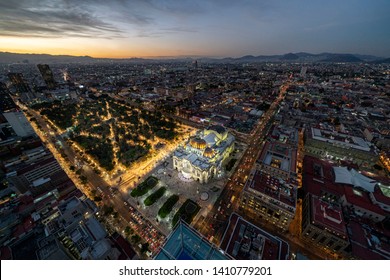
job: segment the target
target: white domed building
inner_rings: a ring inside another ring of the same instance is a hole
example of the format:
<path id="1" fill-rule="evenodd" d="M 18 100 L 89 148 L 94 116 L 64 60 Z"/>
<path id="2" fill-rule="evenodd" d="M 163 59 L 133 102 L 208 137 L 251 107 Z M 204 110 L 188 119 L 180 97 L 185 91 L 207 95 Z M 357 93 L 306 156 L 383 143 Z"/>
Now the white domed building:
<path id="1" fill-rule="evenodd" d="M 234 136 L 228 133 L 224 127 L 218 125 L 214 125 L 197 133 L 197 135 L 189 139 L 189 140 L 184 146 L 180 146 L 175 152 L 173 156 L 173 163 L 174 169 L 178 170 L 184 178 L 197 180 L 201 183 L 207 183 L 211 178 L 220 176 L 222 173 L 222 164 L 230 155 L 234 148 Z"/>

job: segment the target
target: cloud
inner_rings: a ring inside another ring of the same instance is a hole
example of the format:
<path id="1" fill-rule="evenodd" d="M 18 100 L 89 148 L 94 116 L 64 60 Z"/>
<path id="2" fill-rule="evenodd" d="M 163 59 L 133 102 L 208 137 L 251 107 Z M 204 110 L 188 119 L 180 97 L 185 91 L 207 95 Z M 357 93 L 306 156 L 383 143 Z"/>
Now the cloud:
<path id="1" fill-rule="evenodd" d="M 142 37 L 159 37 L 175 33 L 181 33 L 198 32 L 193 27 L 192 19 L 196 22 L 202 22 L 201 18 L 214 17 L 214 11 L 234 10 L 242 4 L 232 0 L 216 0 L 212 1 L 204 0 L 195 1 L 191 0 L 70 0 L 19 0 L 15 1 L 5 0 L 0 0 L 0 36 L 37 37 L 46 37 L 50 38 L 71 37 L 113 38 L 133 36 Z"/>
<path id="2" fill-rule="evenodd" d="M 96 15 L 93 11 L 70 4 L 65 1 L 14 1 L 0 0 L 0 36 L 48 37 L 62 37 L 66 36 L 85 37 L 120 37 L 123 32 L 110 23 L 106 22 Z"/>
<path id="3" fill-rule="evenodd" d="M 199 31 L 197 30 L 192 28 L 176 27 L 170 27 L 166 28 L 160 28 L 155 30 L 151 30 L 143 29 L 139 30 L 137 35 L 136 36 L 140 38 L 158 38 L 162 37 L 166 35 L 180 33 L 195 33 Z"/>
<path id="4" fill-rule="evenodd" d="M 168 18 L 181 17 L 203 12 L 201 6 L 189 0 L 176 1 L 168 0 L 164 1 L 146 0 L 54 0 L 20 0 L 16 1 L 0 0 L 0 36 L 29 37 L 45 37 L 49 38 L 70 37 L 110 38 L 125 37 L 129 31 L 135 31 L 138 37 L 157 37 L 176 32 L 195 32 L 195 30 L 179 26 L 161 28 L 161 24 L 156 19 L 160 21 Z"/>
<path id="5" fill-rule="evenodd" d="M 193 28 L 177 27 L 169 27 L 167 28 L 162 28 L 159 30 L 169 33 L 183 32 L 184 33 L 194 33 L 199 31 Z"/>
<path id="6" fill-rule="evenodd" d="M 195 15 L 203 13 L 206 11 L 204 1 L 180 0 L 182 1 L 170 0 L 149 0 L 145 2 L 149 5 L 150 9 L 151 8 L 166 14 L 172 14 L 180 16 L 185 15 Z"/>

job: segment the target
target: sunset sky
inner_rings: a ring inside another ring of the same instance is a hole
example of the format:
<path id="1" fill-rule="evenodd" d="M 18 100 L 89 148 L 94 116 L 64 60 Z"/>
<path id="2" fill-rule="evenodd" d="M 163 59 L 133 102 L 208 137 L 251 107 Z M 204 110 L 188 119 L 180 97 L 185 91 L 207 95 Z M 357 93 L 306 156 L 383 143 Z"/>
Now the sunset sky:
<path id="1" fill-rule="evenodd" d="M 332 52 L 369 54 L 390 57 L 390 0 L 312 0 L 308 1 L 300 0 L 233 0 L 154 0 L 24 0 L 0 0 L 0 51 L 23 53 L 38 53 L 84 55 L 98 57 L 195 56 L 193 55 L 220 57 L 229 56 L 282 54 L 290 52 Z"/>

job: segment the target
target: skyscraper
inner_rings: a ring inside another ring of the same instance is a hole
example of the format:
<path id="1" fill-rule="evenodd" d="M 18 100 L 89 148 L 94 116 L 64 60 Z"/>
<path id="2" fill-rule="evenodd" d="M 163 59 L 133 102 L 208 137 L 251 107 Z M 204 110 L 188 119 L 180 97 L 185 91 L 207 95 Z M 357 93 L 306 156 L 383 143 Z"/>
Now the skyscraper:
<path id="1" fill-rule="evenodd" d="M 21 73 L 8 73 L 8 77 L 15 88 L 17 93 L 22 94 L 20 93 L 31 92 L 31 90 L 28 84 L 24 81 L 23 76 Z"/>
<path id="2" fill-rule="evenodd" d="M 51 90 L 56 88 L 57 84 L 55 80 L 54 81 L 53 73 L 48 64 L 38 64 L 37 66 L 47 86 L 47 88 Z"/>

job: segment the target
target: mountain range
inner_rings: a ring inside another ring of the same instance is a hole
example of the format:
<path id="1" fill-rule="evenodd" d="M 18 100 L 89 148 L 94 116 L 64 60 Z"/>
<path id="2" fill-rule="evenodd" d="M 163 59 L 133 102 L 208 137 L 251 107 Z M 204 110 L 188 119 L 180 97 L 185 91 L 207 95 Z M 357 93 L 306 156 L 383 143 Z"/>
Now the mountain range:
<path id="1" fill-rule="evenodd" d="M 343 62 L 358 63 L 364 62 L 369 63 L 390 63 L 390 58 L 386 58 L 369 55 L 351 54 L 326 53 L 314 54 L 304 52 L 294 53 L 289 53 L 281 55 L 260 55 L 258 56 L 248 55 L 236 58 L 229 57 L 223 58 L 197 57 L 180 57 L 174 58 L 170 57 L 148 58 L 126 58 L 122 59 L 102 58 L 95 58 L 88 56 L 55 55 L 43 54 L 21 54 L 6 52 L 0 52 L 0 63 L 6 64 L 17 63 L 33 63 L 31 64 L 44 63 L 50 64 L 57 63 L 88 63 L 111 62 L 127 62 L 140 63 L 147 62 L 170 61 L 187 61 L 198 60 L 203 62 L 226 63 L 242 63 L 265 62 L 328 62 L 341 63 Z"/>

